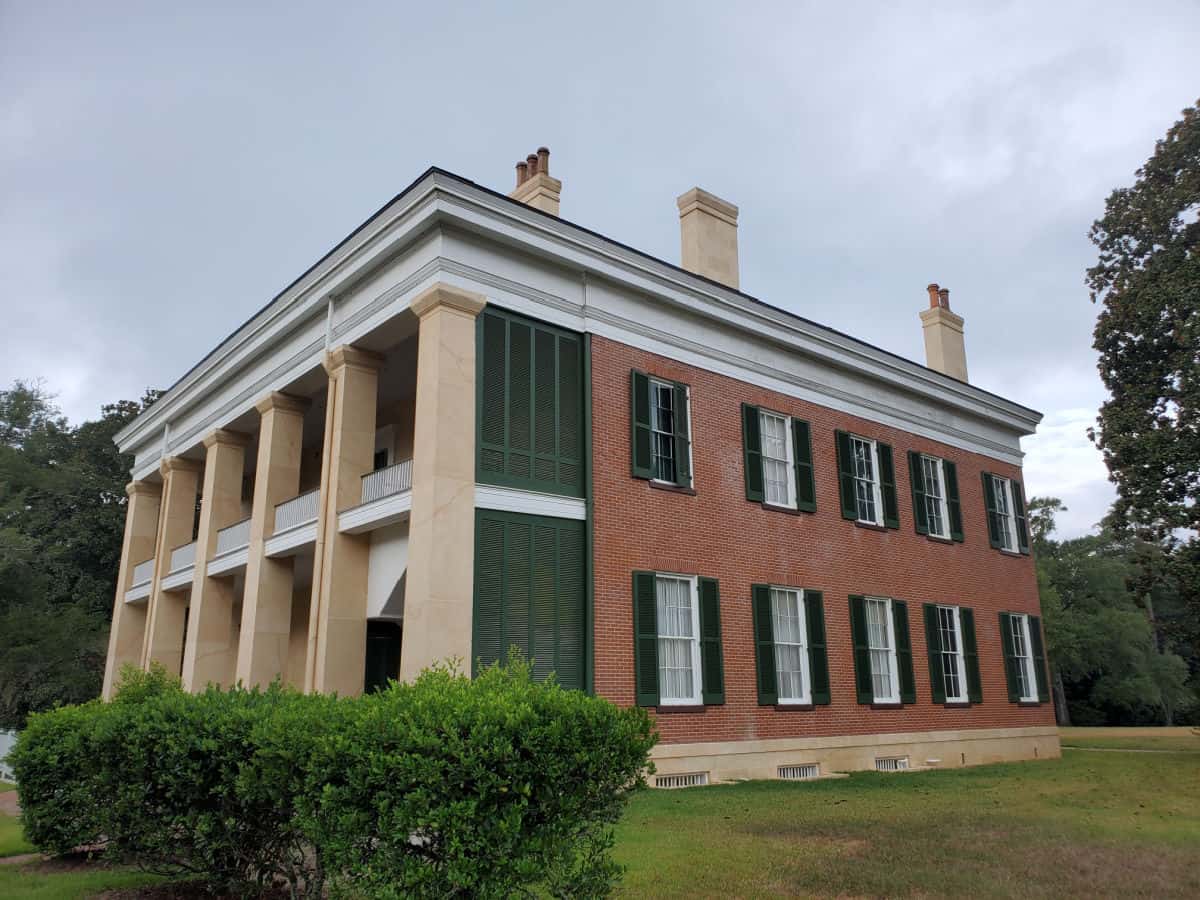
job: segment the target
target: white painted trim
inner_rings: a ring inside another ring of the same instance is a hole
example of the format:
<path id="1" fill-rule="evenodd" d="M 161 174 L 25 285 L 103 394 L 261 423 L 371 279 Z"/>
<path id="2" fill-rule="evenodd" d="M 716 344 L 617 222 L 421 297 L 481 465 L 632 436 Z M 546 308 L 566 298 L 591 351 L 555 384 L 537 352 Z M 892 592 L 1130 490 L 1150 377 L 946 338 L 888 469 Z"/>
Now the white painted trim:
<path id="1" fill-rule="evenodd" d="M 133 603 L 148 599 L 151 592 L 151 582 L 146 582 L 142 584 L 131 588 L 125 595 L 124 602 L 129 603 Z"/>
<path id="2" fill-rule="evenodd" d="M 475 493 L 476 508 L 578 520 L 585 520 L 587 515 L 586 502 L 582 499 L 520 489 L 480 484 L 476 484 Z"/>
<path id="3" fill-rule="evenodd" d="M 265 556 L 270 557 L 277 557 L 293 555 L 299 550 L 315 543 L 317 522 L 313 521 L 273 536 L 265 542 Z"/>
<path id="4" fill-rule="evenodd" d="M 412 494 L 410 490 L 393 494 L 341 511 L 338 517 L 338 532 L 355 534 L 371 531 L 407 519 L 411 511 Z"/>
<path id="5" fill-rule="evenodd" d="M 163 591 L 178 591 L 186 588 L 190 588 L 193 578 L 194 565 L 189 565 L 169 574 L 161 580 L 160 586 Z"/>
<path id="6" fill-rule="evenodd" d="M 236 571 L 245 567 L 248 561 L 248 546 L 244 546 L 215 557 L 208 562 L 206 569 L 206 575 L 211 576 L 221 575 Z"/>

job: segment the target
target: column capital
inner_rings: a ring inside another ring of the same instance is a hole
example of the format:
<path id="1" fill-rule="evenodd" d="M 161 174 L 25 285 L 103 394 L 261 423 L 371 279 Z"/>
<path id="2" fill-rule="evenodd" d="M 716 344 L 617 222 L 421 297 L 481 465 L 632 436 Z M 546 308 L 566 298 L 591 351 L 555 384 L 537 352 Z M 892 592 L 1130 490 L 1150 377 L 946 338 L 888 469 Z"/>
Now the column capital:
<path id="1" fill-rule="evenodd" d="M 332 375 L 335 371 L 348 367 L 376 371 L 383 365 L 382 355 L 354 347 L 350 345 L 342 345 L 327 352 L 323 364 L 327 373 Z"/>
<path id="2" fill-rule="evenodd" d="M 254 405 L 260 415 L 265 415 L 268 411 L 275 410 L 300 414 L 304 414 L 311 405 L 311 399 L 295 396 L 280 392 L 272 392 Z"/>
<path id="3" fill-rule="evenodd" d="M 422 291 L 411 300 L 409 305 L 412 312 L 422 319 L 437 309 L 443 307 L 474 318 L 482 311 L 486 304 L 486 297 L 481 294 L 464 290 L 442 282 L 438 282 Z"/>
<path id="4" fill-rule="evenodd" d="M 155 496 L 161 495 L 162 488 L 161 483 L 157 484 L 142 480 L 129 482 L 125 489 L 127 496 L 131 498 L 136 494 Z"/>
<path id="5" fill-rule="evenodd" d="M 217 429 L 205 437 L 202 442 L 203 446 L 207 449 L 219 444 L 236 447 L 245 447 L 250 442 L 250 436 L 244 433 L 225 429 Z"/>
<path id="6" fill-rule="evenodd" d="M 200 472 L 203 468 L 203 463 L 199 461 L 177 456 L 163 458 L 160 463 L 160 472 L 165 478 L 171 471 L 190 472 Z"/>

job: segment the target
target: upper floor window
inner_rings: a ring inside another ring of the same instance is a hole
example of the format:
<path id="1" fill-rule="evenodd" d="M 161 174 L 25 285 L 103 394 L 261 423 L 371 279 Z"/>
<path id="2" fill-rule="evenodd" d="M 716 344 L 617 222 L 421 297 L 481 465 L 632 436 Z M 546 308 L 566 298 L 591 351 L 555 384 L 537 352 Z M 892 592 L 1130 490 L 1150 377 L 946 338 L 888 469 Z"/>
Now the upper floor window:
<path id="1" fill-rule="evenodd" d="M 891 446 L 868 438 L 839 431 L 836 432 L 843 517 L 863 523 L 898 528 L 899 524 Z"/>
<path id="2" fill-rule="evenodd" d="M 1029 550 L 1024 502 L 1020 483 L 1005 477 L 984 472 L 982 476 L 988 521 L 989 541 L 993 547 L 1009 552 L 1027 554 Z"/>
<path id="3" fill-rule="evenodd" d="M 691 456 L 689 390 L 686 385 L 655 378 L 636 370 L 631 373 L 632 471 L 634 476 L 657 482 L 685 487 L 691 487 Z"/>
<path id="4" fill-rule="evenodd" d="M 765 502 L 780 506 L 795 507 L 794 489 L 792 440 L 789 433 L 787 417 L 762 411 L 760 415 L 760 428 L 762 443 L 762 460 Z"/>
<path id="5" fill-rule="evenodd" d="M 890 598 L 850 596 L 851 627 L 858 698 L 860 703 L 915 703 L 916 695 L 906 603 Z"/>
<path id="6" fill-rule="evenodd" d="M 914 523 L 917 533 L 948 540 L 963 541 L 963 535 L 956 467 L 953 462 L 927 454 L 909 450 L 909 472 L 913 498 Z"/>
<path id="7" fill-rule="evenodd" d="M 742 416 L 746 493 L 747 499 L 762 502 L 768 505 L 811 512 L 816 509 L 810 431 L 808 422 L 743 403 Z"/>

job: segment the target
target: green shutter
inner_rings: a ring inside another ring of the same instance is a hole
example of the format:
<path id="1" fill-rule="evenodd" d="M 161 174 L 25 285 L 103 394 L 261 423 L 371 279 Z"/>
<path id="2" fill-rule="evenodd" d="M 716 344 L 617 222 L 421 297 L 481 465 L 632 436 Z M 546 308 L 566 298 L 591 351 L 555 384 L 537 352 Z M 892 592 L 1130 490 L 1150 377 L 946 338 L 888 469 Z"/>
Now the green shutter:
<path id="1" fill-rule="evenodd" d="M 1028 623 L 1030 635 L 1032 659 L 1035 671 L 1036 689 L 1039 702 L 1046 703 L 1049 698 L 1045 656 L 1040 617 L 1034 616 L 1028 616 Z"/>
<path id="2" fill-rule="evenodd" d="M 702 682 L 702 700 L 705 705 L 719 705 L 725 702 L 720 614 L 719 586 L 716 579 L 701 577 L 699 581 L 700 613 L 700 639 Z"/>
<path id="3" fill-rule="evenodd" d="M 1030 553 L 1024 500 L 1023 495 L 1023 487 L 1020 481 L 1012 480 L 1010 482 L 1013 503 L 1013 507 L 1019 552 L 1026 555 Z"/>
<path id="4" fill-rule="evenodd" d="M 681 486 L 687 487 L 691 485 L 691 460 L 690 447 L 688 390 L 686 385 L 680 384 L 674 384 L 674 391 L 676 455 L 676 483 Z"/>
<path id="5" fill-rule="evenodd" d="M 932 702 L 936 704 L 945 703 L 946 699 L 942 651 L 940 639 L 940 629 L 938 619 L 938 607 L 934 604 L 924 604 L 923 609 L 930 677 Z"/>
<path id="6" fill-rule="evenodd" d="M 761 451 L 761 443 L 759 409 L 754 406 L 742 403 L 742 422 L 744 457 L 744 475 L 746 494 L 746 500 L 761 502 L 765 499 Z"/>
<path id="7" fill-rule="evenodd" d="M 1011 618 L 1010 614 L 1001 612 L 999 616 L 999 621 L 1009 702 L 1015 703 L 1020 701 L 1020 695 L 1016 664 L 1015 650 L 1012 633 Z"/>
<path id="8" fill-rule="evenodd" d="M 990 547 L 998 549 L 1002 548 L 1001 531 L 1002 525 L 999 514 L 995 492 L 995 483 L 992 475 L 986 471 L 981 474 L 987 521 L 989 541 Z"/>
<path id="9" fill-rule="evenodd" d="M 831 701 L 830 681 L 827 654 L 827 644 L 823 605 L 823 594 L 819 591 L 806 589 L 803 593 L 808 639 L 809 664 L 811 683 L 811 697 L 813 705 L 829 705 Z"/>
<path id="10" fill-rule="evenodd" d="M 854 659 L 857 703 L 869 705 L 874 702 L 873 685 L 866 613 L 865 597 L 858 595 L 850 595 L 849 602 L 852 645 Z"/>
<path id="11" fill-rule="evenodd" d="M 883 504 L 883 517 L 885 526 L 894 529 L 899 529 L 899 517 L 892 448 L 887 444 L 877 442 L 876 446 L 879 465 L 879 474 L 882 500 Z"/>
<path id="12" fill-rule="evenodd" d="M 655 579 L 655 572 L 633 572 L 633 602 L 635 691 L 637 706 L 657 706 L 659 702 L 658 665 L 657 603 Z"/>
<path id="13" fill-rule="evenodd" d="M 793 419 L 793 446 L 794 450 L 797 506 L 798 510 L 808 512 L 816 512 L 815 484 L 810 425 L 806 420 Z"/>
<path id="14" fill-rule="evenodd" d="M 653 478 L 653 463 L 651 449 L 651 429 L 650 384 L 648 374 L 635 370 L 631 370 L 631 439 L 632 473 L 634 477 L 648 479 Z"/>
<path id="15" fill-rule="evenodd" d="M 841 510 L 843 518 L 853 521 L 858 520 L 857 502 L 854 475 L 854 468 L 850 442 L 850 437 L 848 433 L 838 430 L 835 435 L 838 464 Z"/>
<path id="16" fill-rule="evenodd" d="M 959 607 L 959 613 L 966 673 L 968 699 L 970 703 L 979 703 L 983 702 L 981 679 L 973 610 L 966 607 Z"/>
<path id="17" fill-rule="evenodd" d="M 928 514 L 923 466 L 921 454 L 915 451 L 907 451 L 913 507 L 914 523 L 917 534 L 928 535 Z"/>
<path id="18" fill-rule="evenodd" d="M 503 658 L 508 648 L 504 645 L 503 614 L 506 527 L 504 521 L 476 513 L 474 600 L 472 658 L 472 674 L 477 675 L 480 669 Z"/>
<path id="19" fill-rule="evenodd" d="M 753 584 L 751 588 L 752 612 L 755 639 L 758 701 L 759 705 L 771 706 L 778 702 L 778 693 L 772 611 L 769 586 L 764 584 Z"/>
<path id="20" fill-rule="evenodd" d="M 916 689 L 907 606 L 904 601 L 893 600 L 893 620 L 896 633 L 896 649 L 901 703 L 912 704 L 916 702 Z"/>
<path id="21" fill-rule="evenodd" d="M 962 543 L 964 539 L 962 515 L 956 467 L 953 462 L 943 459 L 943 469 L 945 477 L 945 492 L 949 516 L 951 536 L 954 541 Z"/>

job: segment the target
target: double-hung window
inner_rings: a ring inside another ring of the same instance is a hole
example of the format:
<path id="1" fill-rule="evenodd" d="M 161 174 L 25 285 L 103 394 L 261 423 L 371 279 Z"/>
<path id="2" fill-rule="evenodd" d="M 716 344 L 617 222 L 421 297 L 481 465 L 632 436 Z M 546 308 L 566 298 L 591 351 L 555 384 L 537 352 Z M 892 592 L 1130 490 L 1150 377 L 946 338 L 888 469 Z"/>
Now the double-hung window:
<path id="1" fill-rule="evenodd" d="M 882 500 L 878 472 L 876 449 L 874 441 L 851 435 L 850 440 L 854 476 L 855 496 L 858 521 L 873 524 L 882 524 Z"/>
<path id="2" fill-rule="evenodd" d="M 837 431 L 836 436 L 842 511 L 843 517 L 860 523 L 898 528 L 899 521 L 892 451 L 891 445 L 858 435 Z"/>
<path id="3" fill-rule="evenodd" d="M 997 476 L 992 476 L 993 488 L 997 521 L 999 525 L 999 538 L 1001 549 L 1015 551 L 1017 546 L 1016 537 L 1015 520 L 1013 512 L 1012 492 L 1011 483 L 1008 479 Z"/>
<path id="4" fill-rule="evenodd" d="M 716 579 L 695 576 L 652 572 L 633 572 L 633 589 L 635 640 L 635 685 L 638 705 L 647 706 L 693 706 L 724 703 L 724 683 L 721 636 L 719 587 Z"/>
<path id="5" fill-rule="evenodd" d="M 921 461 L 924 478 L 926 512 L 929 534 L 938 537 L 948 538 L 950 534 L 948 508 L 945 495 L 943 467 L 941 459 L 923 455 Z"/>
<path id="6" fill-rule="evenodd" d="M 896 599 L 850 595 L 851 630 L 858 701 L 863 704 L 888 704 L 915 703 L 916 697 L 907 604 Z"/>
<path id="7" fill-rule="evenodd" d="M 830 686 L 824 618 L 823 594 L 820 590 L 795 588 L 753 583 L 751 587 L 751 604 L 755 641 L 755 656 L 759 704 L 765 706 L 816 706 L 830 704 Z"/>
<path id="8" fill-rule="evenodd" d="M 809 665 L 804 604 L 801 591 L 792 589 L 771 587 L 770 594 L 778 695 L 778 704 L 805 704 L 811 702 Z"/>
<path id="9" fill-rule="evenodd" d="M 958 607 L 937 606 L 937 620 L 939 633 L 942 673 L 946 702 L 967 702 L 967 683 L 960 616 Z"/>
<path id="10" fill-rule="evenodd" d="M 770 506 L 813 513 L 816 508 L 814 474 L 810 427 L 809 422 L 743 403 L 742 412 L 746 498 Z"/>
<path id="11" fill-rule="evenodd" d="M 668 381 L 635 370 L 631 373 L 632 475 L 657 483 L 685 487 L 691 487 L 692 462 L 689 390 L 686 385 Z"/>
<path id="12" fill-rule="evenodd" d="M 658 618 L 658 645 L 660 702 L 664 705 L 678 704 L 695 705 L 700 704 L 700 657 L 698 604 L 695 578 L 660 575 L 656 578 L 656 595 Z"/>
<path id="13" fill-rule="evenodd" d="M 937 604 L 924 604 L 925 631 L 933 702 L 958 704 L 979 703 L 983 701 L 973 609 L 966 607 Z"/>
<path id="14" fill-rule="evenodd" d="M 1006 477 L 984 472 L 982 476 L 990 542 L 993 547 L 1007 552 L 1027 554 L 1029 550 L 1024 502 L 1020 483 Z"/>
<path id="15" fill-rule="evenodd" d="M 795 508 L 795 488 L 793 470 L 793 458 L 792 439 L 787 417 L 760 410 L 759 416 L 762 445 L 762 460 L 765 503 Z"/>
<path id="16" fill-rule="evenodd" d="M 1030 636 L 1029 617 L 1022 614 L 1011 614 L 1008 618 L 1011 636 L 1017 692 L 1021 701 L 1037 701 L 1037 687 Z"/>
<path id="17" fill-rule="evenodd" d="M 875 702 L 899 702 L 899 690 L 896 651 L 894 637 L 894 623 L 890 600 L 877 598 L 866 598 L 866 609 L 871 676 Z"/>
<path id="18" fill-rule="evenodd" d="M 908 457 L 914 516 L 914 525 L 917 533 L 945 540 L 962 541 L 964 537 L 956 465 L 949 460 L 916 451 L 908 451 Z"/>
<path id="19" fill-rule="evenodd" d="M 673 384 L 651 379 L 650 385 L 651 397 L 651 418 L 653 469 L 653 478 L 657 481 L 673 483 L 677 481 L 677 466 L 678 450 L 676 440 L 676 423 L 675 392 Z"/>

